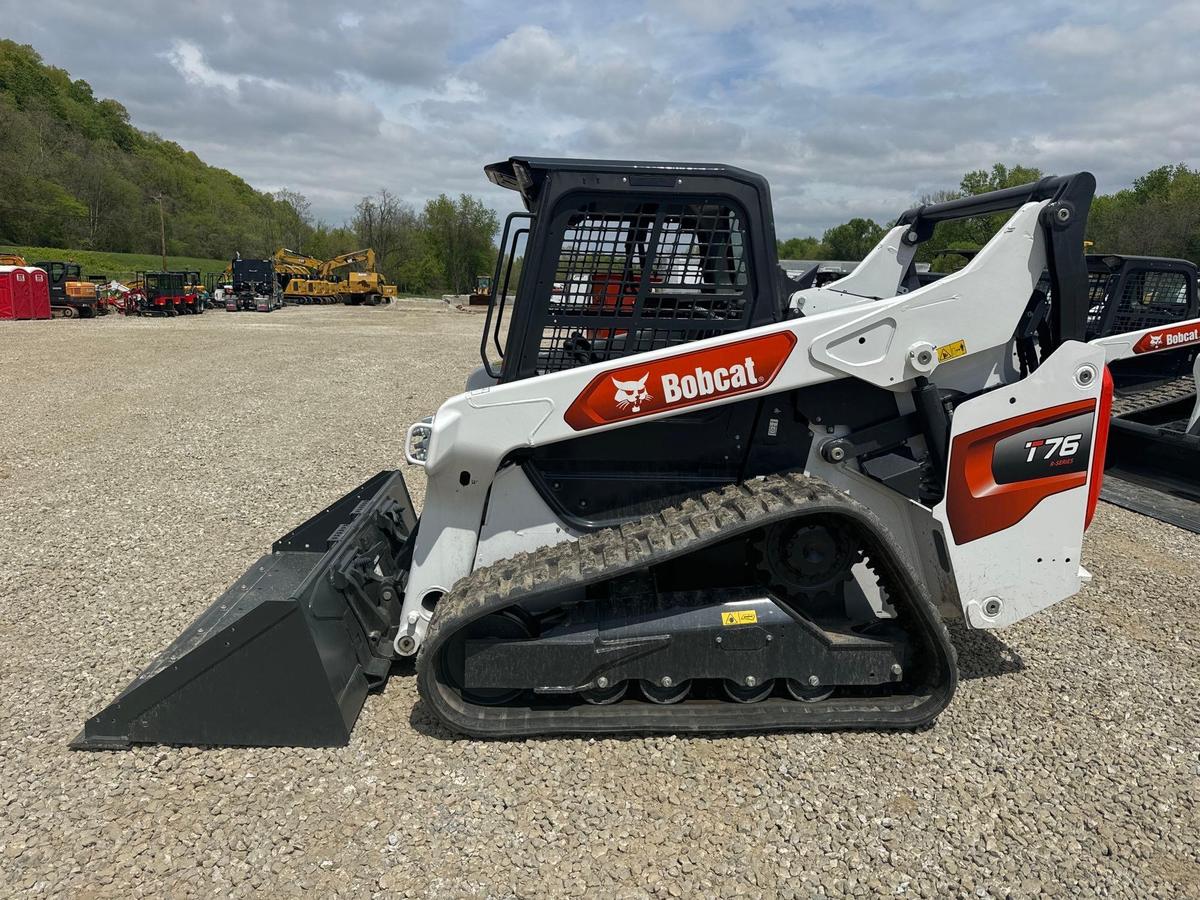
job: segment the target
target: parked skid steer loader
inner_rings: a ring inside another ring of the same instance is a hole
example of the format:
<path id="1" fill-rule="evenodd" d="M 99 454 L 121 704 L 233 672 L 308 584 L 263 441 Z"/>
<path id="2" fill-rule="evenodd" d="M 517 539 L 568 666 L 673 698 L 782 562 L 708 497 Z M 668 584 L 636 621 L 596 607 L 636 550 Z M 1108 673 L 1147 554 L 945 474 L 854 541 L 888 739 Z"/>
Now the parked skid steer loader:
<path id="1" fill-rule="evenodd" d="M 1006 626 L 1074 594 L 1086 577 L 1080 550 L 1101 486 L 1111 393 L 1103 348 L 1084 343 L 1088 297 L 1083 235 L 1095 181 L 1087 172 L 908 211 L 855 272 L 829 285 L 794 291 L 778 266 L 768 186 L 760 176 L 729 166 L 515 158 L 486 167 L 493 183 L 518 191 L 528 211 L 506 221 L 481 346 L 483 361 L 460 394 L 408 429 L 404 456 L 427 471 L 427 496 L 419 522 L 399 471 L 383 471 L 284 537 L 78 735 L 76 748 L 121 748 L 136 742 L 316 746 L 345 744 L 368 692 L 383 685 L 397 660 L 414 658 L 422 704 L 452 731 L 479 736 L 827 728 L 913 728 L 931 722 L 952 698 L 958 675 L 944 617 L 984 630 Z M 962 270 L 923 287 L 915 276 L 914 254 L 941 221 L 1010 210 L 1009 222 Z M 1036 366 L 1016 367 L 1016 344 L 1031 327 L 1041 335 Z M 510 299 L 511 259 L 525 257 L 519 287 Z M 1044 272 L 1052 289 L 1034 302 Z"/>
<path id="2" fill-rule="evenodd" d="M 1196 266 L 1187 260 L 1115 255 L 1088 255 L 1090 305 L 1087 338 L 1105 350 L 1117 392 L 1110 429 L 1103 500 L 1200 534 L 1200 400 L 1195 389 L 1200 380 L 1200 311 Z"/>

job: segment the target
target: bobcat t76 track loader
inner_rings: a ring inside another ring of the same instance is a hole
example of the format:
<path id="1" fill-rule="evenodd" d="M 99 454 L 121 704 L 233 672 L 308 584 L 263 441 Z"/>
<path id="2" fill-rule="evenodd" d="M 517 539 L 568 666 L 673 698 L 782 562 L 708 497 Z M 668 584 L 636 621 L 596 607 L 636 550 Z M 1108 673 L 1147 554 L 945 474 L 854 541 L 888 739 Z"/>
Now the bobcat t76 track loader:
<path id="1" fill-rule="evenodd" d="M 1111 394 L 1104 349 L 1084 342 L 1088 301 L 1083 235 L 1095 181 L 1087 172 L 908 211 L 854 273 L 825 287 L 796 289 L 779 269 L 768 185 L 756 174 L 728 166 L 515 158 L 486 167 L 491 181 L 519 192 L 527 211 L 506 222 L 481 348 L 484 365 L 432 417 L 409 427 L 404 454 L 429 477 L 419 521 L 399 471 L 384 471 L 284 537 L 111 704 L 87 722 L 74 746 L 117 749 L 135 742 L 316 746 L 344 744 L 368 692 L 383 685 L 396 662 L 414 658 L 422 703 L 451 730 L 477 736 L 827 728 L 911 728 L 929 724 L 951 699 L 958 676 L 944 618 L 961 618 L 970 629 L 999 629 L 1074 594 L 1087 577 L 1079 554 L 1100 491 Z M 912 264 L 916 250 L 944 220 L 1011 210 L 1007 225 L 960 271 L 922 287 Z M 1017 367 L 1019 341 L 1037 331 L 1038 357 Z M 521 281 L 510 298 L 511 258 L 525 257 Z"/>

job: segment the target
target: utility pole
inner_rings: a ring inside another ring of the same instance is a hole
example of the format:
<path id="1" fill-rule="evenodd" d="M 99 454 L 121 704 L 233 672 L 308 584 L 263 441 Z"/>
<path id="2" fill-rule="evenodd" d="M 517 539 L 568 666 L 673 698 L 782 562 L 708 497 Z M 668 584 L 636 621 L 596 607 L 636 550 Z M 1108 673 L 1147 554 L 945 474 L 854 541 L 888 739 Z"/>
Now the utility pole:
<path id="1" fill-rule="evenodd" d="M 162 271 L 166 271 L 165 233 L 165 220 L 163 199 L 163 195 L 159 194 L 152 198 L 159 204 L 160 220 L 160 243 L 161 249 Z"/>

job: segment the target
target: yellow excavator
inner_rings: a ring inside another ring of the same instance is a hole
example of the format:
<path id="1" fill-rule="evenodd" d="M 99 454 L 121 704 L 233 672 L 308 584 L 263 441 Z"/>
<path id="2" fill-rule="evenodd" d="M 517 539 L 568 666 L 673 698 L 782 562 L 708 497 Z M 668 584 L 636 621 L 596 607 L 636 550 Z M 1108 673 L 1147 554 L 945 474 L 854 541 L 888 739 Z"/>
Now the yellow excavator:
<path id="1" fill-rule="evenodd" d="M 373 249 L 367 248 L 340 255 L 321 264 L 317 274 L 323 279 L 332 280 L 338 279 L 338 288 L 346 305 L 373 305 L 397 297 L 397 287 L 386 282 L 376 268 L 376 255 Z M 346 270 L 345 278 L 339 278 L 338 273 L 342 270 Z M 362 268 L 356 268 L 356 264 L 361 264 Z"/>
<path id="2" fill-rule="evenodd" d="M 298 304 L 322 304 L 342 301 L 342 286 L 333 278 L 327 278 L 319 273 L 325 262 L 281 247 L 274 255 L 276 274 L 282 288 L 285 303 Z"/>

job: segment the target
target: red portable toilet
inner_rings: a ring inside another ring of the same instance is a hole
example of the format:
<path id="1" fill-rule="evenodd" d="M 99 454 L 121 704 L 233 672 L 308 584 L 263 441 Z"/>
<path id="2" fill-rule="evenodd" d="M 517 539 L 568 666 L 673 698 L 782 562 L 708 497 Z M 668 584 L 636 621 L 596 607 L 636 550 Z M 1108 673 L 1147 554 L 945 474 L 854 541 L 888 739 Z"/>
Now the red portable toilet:
<path id="1" fill-rule="evenodd" d="M 44 270 L 34 267 L 26 267 L 30 277 L 30 319 L 50 319 L 52 316 L 48 276 Z"/>
<path id="2" fill-rule="evenodd" d="M 19 320 L 32 318 L 31 277 L 26 267 L 17 267 L 12 275 L 14 317 Z"/>
<path id="3" fill-rule="evenodd" d="M 11 320 L 16 318 L 13 281 L 17 267 L 11 266 L 0 266 L 0 320 Z"/>

